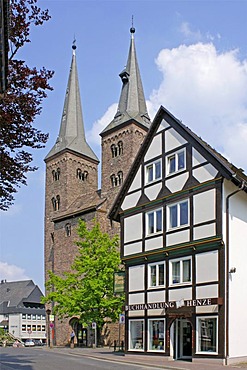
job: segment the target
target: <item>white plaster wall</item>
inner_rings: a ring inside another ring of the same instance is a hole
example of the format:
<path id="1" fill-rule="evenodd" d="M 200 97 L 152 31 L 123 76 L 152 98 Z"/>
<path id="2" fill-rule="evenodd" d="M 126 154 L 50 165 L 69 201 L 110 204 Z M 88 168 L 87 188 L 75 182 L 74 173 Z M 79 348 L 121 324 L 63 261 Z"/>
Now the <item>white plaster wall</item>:
<path id="1" fill-rule="evenodd" d="M 147 161 L 161 154 L 162 152 L 162 138 L 161 134 L 159 134 L 155 136 L 152 141 L 144 158 L 144 161 Z"/>
<path id="2" fill-rule="evenodd" d="M 211 252 L 197 254 L 195 257 L 196 261 L 196 283 L 201 283 L 213 281 L 218 281 L 218 251 L 213 251 Z"/>
<path id="3" fill-rule="evenodd" d="M 247 303 L 247 234 L 247 194 L 241 191 L 230 198 L 230 205 L 229 212 L 230 216 L 229 229 L 229 268 L 234 267 L 236 268 L 236 274 L 229 274 L 229 353 L 230 357 L 234 357 L 247 356 L 247 315 L 246 311 Z M 227 180 L 225 180 L 223 186 L 223 213 L 224 239 L 226 242 L 226 196 L 239 189 Z"/>
<path id="4" fill-rule="evenodd" d="M 171 290 L 169 292 L 169 301 L 177 301 L 183 299 L 188 300 L 192 299 L 192 288 L 190 287 L 184 288 L 186 287 L 182 287 L 177 289 Z"/>
<path id="5" fill-rule="evenodd" d="M 215 178 L 216 175 L 218 171 L 217 170 L 217 169 L 210 164 L 207 164 L 203 166 L 192 171 L 192 175 L 201 183 L 208 181 L 214 178 Z"/>
<path id="6" fill-rule="evenodd" d="M 215 221 L 214 223 L 206 225 L 195 227 L 193 230 L 193 239 L 195 240 L 204 238 L 217 235 L 216 234 L 216 226 Z"/>
<path id="7" fill-rule="evenodd" d="M 133 243 L 126 245 L 124 245 L 124 256 L 130 255 L 142 252 L 142 242 L 136 242 L 138 243 Z"/>
<path id="8" fill-rule="evenodd" d="M 194 208 L 193 217 L 193 223 L 196 224 L 208 221 L 215 219 L 216 209 L 216 198 L 215 189 L 211 189 L 213 190 L 205 191 L 203 192 L 198 194 L 193 197 L 193 204 Z"/>
<path id="9" fill-rule="evenodd" d="M 137 172 L 135 177 L 130 187 L 129 192 L 133 191 L 140 188 L 141 186 L 141 167 L 140 167 Z"/>
<path id="10" fill-rule="evenodd" d="M 17 314 L 19 313 L 15 314 L 10 314 L 9 317 L 9 332 L 15 336 L 18 337 L 22 336 L 21 335 L 21 314 Z"/>
<path id="11" fill-rule="evenodd" d="M 165 290 L 161 290 L 163 291 L 154 291 L 148 292 L 147 297 L 147 302 L 149 303 L 164 302 L 165 300 Z"/>
<path id="12" fill-rule="evenodd" d="M 122 204 L 121 208 L 124 210 L 128 209 L 129 208 L 135 207 L 141 195 L 141 191 L 138 191 L 136 192 L 126 196 Z"/>
<path id="13" fill-rule="evenodd" d="M 163 246 L 163 236 L 158 236 L 158 237 L 150 239 L 146 239 L 145 242 L 145 251 L 154 250 L 152 249 L 162 248 Z"/>
<path id="14" fill-rule="evenodd" d="M 162 186 L 162 185 L 161 181 L 160 183 L 154 184 L 153 185 L 146 188 L 145 188 L 144 192 L 145 194 L 151 201 L 157 198 L 158 195 L 161 190 Z"/>
<path id="15" fill-rule="evenodd" d="M 182 174 L 175 177 L 171 179 L 166 180 L 165 183 L 166 187 L 173 193 L 182 190 L 185 184 L 189 177 L 188 171 L 187 173 Z"/>
<path id="16" fill-rule="evenodd" d="M 166 149 L 165 147 L 166 152 L 167 152 L 176 148 L 186 143 L 187 141 L 176 131 L 172 128 L 165 132 L 165 137 Z"/>
<path id="17" fill-rule="evenodd" d="M 166 246 L 168 246 L 182 243 L 190 241 L 189 240 L 189 236 L 190 238 L 189 231 L 190 230 L 186 230 L 180 231 L 179 230 L 175 233 L 174 233 L 166 235 Z"/>
<path id="18" fill-rule="evenodd" d="M 138 266 L 133 266 L 129 267 L 129 291 L 130 291 L 144 290 L 144 265 L 136 265 Z"/>
<path id="19" fill-rule="evenodd" d="M 166 128 L 170 127 L 170 125 L 163 119 L 160 124 L 159 128 L 158 128 L 157 132 L 159 132 L 165 129 Z"/>
<path id="20" fill-rule="evenodd" d="M 213 284 L 211 285 L 207 285 L 199 287 L 196 287 L 196 299 L 205 298 L 217 298 L 218 296 L 218 284 Z"/>
<path id="21" fill-rule="evenodd" d="M 199 164 L 206 162 L 206 159 L 194 148 L 192 148 L 192 165 L 193 167 Z"/>
<path id="22" fill-rule="evenodd" d="M 124 243 L 125 243 L 139 239 L 142 237 L 142 215 L 140 212 L 139 214 L 128 217 L 124 219 Z"/>
<path id="23" fill-rule="evenodd" d="M 130 294 L 129 297 L 129 305 L 138 304 L 143 304 L 144 302 L 144 293 L 138 293 L 134 294 Z"/>

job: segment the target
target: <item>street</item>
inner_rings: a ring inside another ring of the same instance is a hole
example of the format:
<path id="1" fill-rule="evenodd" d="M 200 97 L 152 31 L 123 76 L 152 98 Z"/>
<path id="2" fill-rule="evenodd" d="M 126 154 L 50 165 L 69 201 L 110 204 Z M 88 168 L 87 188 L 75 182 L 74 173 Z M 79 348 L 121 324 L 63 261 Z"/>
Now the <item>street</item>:
<path id="1" fill-rule="evenodd" d="M 92 358 L 75 354 L 49 351 L 45 348 L 14 348 L 10 347 L 4 348 L 0 347 L 0 369 L 3 370 L 91 370 L 104 369 L 109 370 L 113 369 L 124 370 L 138 370 L 147 369 L 146 366 L 130 364 L 126 364 L 114 361 Z M 151 368 L 154 370 L 155 367 Z"/>

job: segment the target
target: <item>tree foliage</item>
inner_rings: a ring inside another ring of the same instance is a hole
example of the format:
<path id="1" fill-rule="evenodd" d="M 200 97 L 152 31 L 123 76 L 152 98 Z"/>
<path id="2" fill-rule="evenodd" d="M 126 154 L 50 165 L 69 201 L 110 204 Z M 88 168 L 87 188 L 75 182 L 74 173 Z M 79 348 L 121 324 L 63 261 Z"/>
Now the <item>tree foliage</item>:
<path id="1" fill-rule="evenodd" d="M 36 26 L 41 25 L 50 18 L 47 10 L 41 10 L 37 5 L 37 0 L 10 0 L 9 37 L 10 50 L 9 53 L 8 76 L 8 87 L 6 92 L 0 96 L 0 151 L 1 169 L 0 192 L 0 209 L 7 210 L 13 202 L 16 189 L 22 184 L 26 184 L 26 174 L 30 171 L 35 171 L 37 167 L 30 165 L 33 159 L 29 149 L 43 148 L 49 136 L 43 133 L 32 125 L 37 115 L 41 113 L 41 106 L 43 99 L 47 97 L 47 90 L 53 90 L 48 81 L 53 76 L 53 72 L 45 69 L 44 67 L 39 70 L 35 67 L 30 67 L 22 60 L 16 58 L 18 52 L 25 44 L 30 42 L 30 32 L 31 26 Z"/>
<path id="2" fill-rule="evenodd" d="M 82 323 L 89 323 L 96 322 L 98 328 L 102 328 L 106 318 L 116 321 L 121 313 L 123 302 L 123 297 L 115 296 L 113 284 L 114 274 L 119 269 L 120 259 L 118 248 L 119 242 L 118 235 L 112 238 L 107 234 L 101 232 L 99 224 L 95 222 L 94 227 L 90 230 L 88 230 L 84 221 L 80 221 L 78 229 L 79 241 L 75 243 L 78 247 L 78 253 L 71 268 L 73 272 L 64 273 L 62 277 L 49 272 L 49 279 L 45 286 L 49 292 L 42 303 L 48 303 L 55 302 L 53 313 L 61 317 L 70 317 L 77 316 Z"/>

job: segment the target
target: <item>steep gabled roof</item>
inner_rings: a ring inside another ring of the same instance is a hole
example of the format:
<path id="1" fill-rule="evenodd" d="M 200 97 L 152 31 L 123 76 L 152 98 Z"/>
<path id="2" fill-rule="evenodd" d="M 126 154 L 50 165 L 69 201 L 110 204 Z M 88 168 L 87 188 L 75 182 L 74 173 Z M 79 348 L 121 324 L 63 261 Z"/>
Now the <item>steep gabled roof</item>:
<path id="1" fill-rule="evenodd" d="M 130 31 L 131 33 L 131 40 L 127 64 L 123 71 L 119 75 L 122 81 L 122 88 L 118 106 L 117 112 L 114 118 L 110 123 L 101 133 L 102 136 L 107 132 L 115 128 L 132 119 L 146 128 L 150 128 L 150 119 L 147 112 L 147 108 L 142 84 L 138 63 L 136 54 L 134 38 L 135 28 L 131 27 Z"/>
<path id="2" fill-rule="evenodd" d="M 97 157 L 86 141 L 82 111 L 78 75 L 77 68 L 75 51 L 76 47 L 73 44 L 73 52 L 71 65 L 68 82 L 64 104 L 63 112 L 61 122 L 59 135 L 55 144 L 48 154 L 45 158 L 45 161 L 57 154 L 67 149 L 79 154 L 87 157 L 95 161 L 99 162 Z"/>
<path id="3" fill-rule="evenodd" d="M 44 296 L 38 286 L 34 284 L 32 280 L 24 280 L 22 281 L 9 282 L 3 281 L 0 284 L 0 311 L 2 311 L 2 307 L 14 308 L 15 307 L 22 307 L 28 303 L 40 304 L 40 298 Z"/>
<path id="4" fill-rule="evenodd" d="M 236 186 L 240 186 L 244 182 L 244 190 L 247 194 L 247 176 L 244 174 L 242 169 L 235 166 L 203 140 L 192 131 L 179 120 L 175 117 L 165 108 L 161 106 L 157 113 L 140 149 L 124 183 L 123 182 L 122 188 L 115 201 L 109 213 L 108 218 L 118 221 L 122 203 L 144 157 L 148 149 L 154 135 L 163 119 L 176 129 L 180 131 L 185 138 L 193 144 L 200 146 L 202 152 L 206 157 L 211 159 L 225 178 L 232 181 Z"/>

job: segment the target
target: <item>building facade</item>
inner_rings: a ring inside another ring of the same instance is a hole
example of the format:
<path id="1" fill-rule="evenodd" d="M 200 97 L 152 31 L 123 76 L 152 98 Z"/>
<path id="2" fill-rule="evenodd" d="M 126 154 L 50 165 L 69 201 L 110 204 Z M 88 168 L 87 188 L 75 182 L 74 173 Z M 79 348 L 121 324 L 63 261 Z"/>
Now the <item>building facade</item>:
<path id="1" fill-rule="evenodd" d="M 38 286 L 34 284 L 32 280 L 9 282 L 2 280 L 0 284 L 0 327 L 11 334 L 15 337 L 23 341 L 30 339 L 41 340 L 44 344 L 46 340 L 46 321 L 45 306 L 39 302 L 43 296 L 43 295 Z"/>
<path id="2" fill-rule="evenodd" d="M 242 288 L 247 286 L 245 267 L 247 255 L 247 177 L 242 170 L 234 166 L 179 121 L 165 108 L 161 107 L 154 120 L 125 182 L 110 211 L 110 218 L 121 223 L 121 257 L 126 269 L 126 303 L 125 308 L 126 336 L 126 351 L 132 353 L 145 353 L 164 356 L 167 360 L 186 359 L 194 361 L 218 361 L 226 364 L 239 361 L 247 361 L 247 332 L 246 313 L 247 297 Z"/>
<path id="3" fill-rule="evenodd" d="M 92 226 L 94 218 L 100 223 L 102 231 L 110 233 L 111 235 L 119 233 L 119 227 L 118 223 L 111 224 L 107 216 L 108 211 L 112 207 L 113 201 L 118 193 L 145 136 L 149 128 L 150 120 L 147 111 L 135 48 L 134 35 L 135 29 L 131 27 L 131 36 L 130 47 L 126 67 L 120 74 L 122 88 L 117 111 L 112 120 L 102 132 L 101 189 L 98 189 L 98 168 L 99 160 L 88 144 L 85 135 L 77 68 L 76 55 L 76 46 L 72 45 L 73 51 L 72 60 L 58 139 L 53 147 L 45 158 L 46 168 L 45 203 L 45 280 L 48 280 L 48 270 L 60 275 L 69 270 L 77 253 L 75 242 L 77 235 L 76 231 L 79 219 L 86 221 L 88 227 Z M 68 343 L 71 326 L 76 331 L 76 344 L 81 345 L 90 345 L 92 337 L 89 328 L 83 328 L 76 317 L 69 320 L 59 320 L 55 317 L 54 338 L 54 344 L 63 345 Z M 105 342 L 109 343 L 118 338 L 118 325 L 114 334 L 115 328 L 111 328 L 111 335 L 105 338 Z"/>

